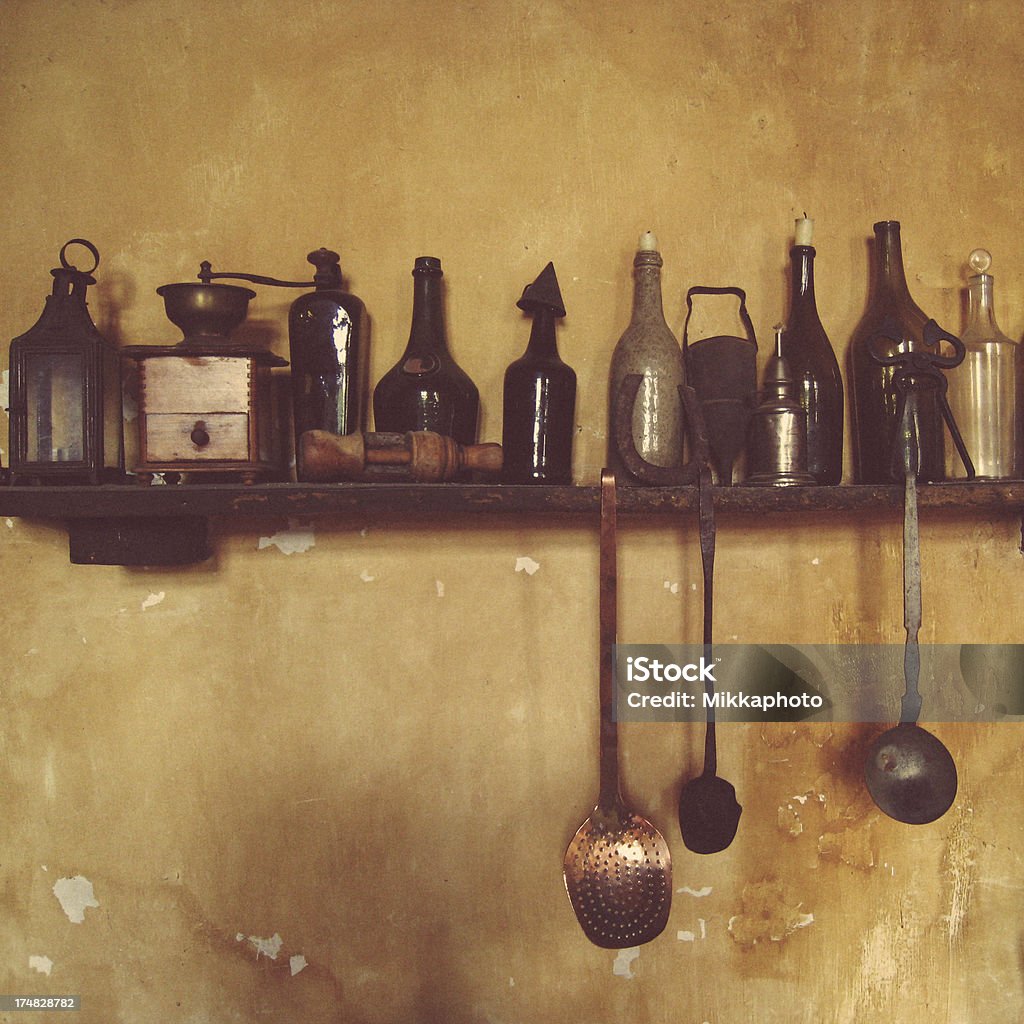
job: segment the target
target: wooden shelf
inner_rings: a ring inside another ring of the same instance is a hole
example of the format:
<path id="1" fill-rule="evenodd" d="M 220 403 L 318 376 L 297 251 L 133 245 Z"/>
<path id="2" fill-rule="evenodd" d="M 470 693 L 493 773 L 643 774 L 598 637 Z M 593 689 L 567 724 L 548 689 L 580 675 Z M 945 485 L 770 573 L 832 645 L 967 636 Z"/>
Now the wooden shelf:
<path id="1" fill-rule="evenodd" d="M 0 486 L 0 515 L 42 519 L 144 518 L 163 517 L 347 516 L 353 514 L 385 514 L 397 517 L 439 514 L 574 516 L 597 515 L 599 508 L 598 486 L 531 486 L 460 484 L 196 484 L 168 485 Z M 843 485 L 835 487 L 715 487 L 714 505 L 721 513 L 832 513 L 901 510 L 904 488 L 896 485 Z M 919 507 L 971 514 L 982 511 L 1024 512 L 1024 480 L 1015 481 L 926 484 L 919 488 Z M 696 488 L 638 488 L 619 486 L 619 513 L 629 516 L 661 516 L 696 509 Z"/>

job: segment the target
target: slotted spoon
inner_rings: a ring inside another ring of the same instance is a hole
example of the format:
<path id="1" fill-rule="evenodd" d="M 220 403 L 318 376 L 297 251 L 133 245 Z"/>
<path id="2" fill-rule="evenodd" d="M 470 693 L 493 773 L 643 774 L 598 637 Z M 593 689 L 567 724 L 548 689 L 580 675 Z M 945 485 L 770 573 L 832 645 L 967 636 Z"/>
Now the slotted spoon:
<path id="1" fill-rule="evenodd" d="M 672 896 L 670 852 L 663 836 L 648 820 L 626 808 L 620 792 L 617 725 L 613 713 L 613 664 L 616 633 L 616 503 L 614 475 L 603 470 L 601 478 L 600 575 L 600 785 L 597 805 L 570 842 L 564 857 L 564 882 L 572 906 L 587 938 L 599 947 L 616 949 L 629 948 L 651 941 L 663 931 L 668 919 Z"/>

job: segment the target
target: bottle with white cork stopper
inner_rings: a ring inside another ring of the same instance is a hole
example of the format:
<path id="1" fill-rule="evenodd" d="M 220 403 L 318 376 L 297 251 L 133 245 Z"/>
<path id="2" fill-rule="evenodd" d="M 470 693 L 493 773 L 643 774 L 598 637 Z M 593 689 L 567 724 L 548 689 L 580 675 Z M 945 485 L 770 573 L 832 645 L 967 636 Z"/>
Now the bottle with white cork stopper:
<path id="1" fill-rule="evenodd" d="M 615 417 L 616 398 L 626 377 L 635 373 L 642 378 L 631 415 L 631 433 L 637 450 L 644 460 L 657 466 L 676 466 L 683 462 L 683 412 L 678 388 L 684 381 L 681 348 L 664 318 L 661 287 L 661 269 L 663 262 L 655 235 L 647 230 L 640 238 L 634 261 L 634 295 L 631 321 L 615 347 L 611 362 L 609 384 L 608 466 L 625 485 L 639 483 L 622 465 L 615 441 L 617 424 Z"/>
<path id="2" fill-rule="evenodd" d="M 988 273 L 992 256 L 984 249 L 975 249 L 969 254 L 968 301 L 967 324 L 961 336 L 966 352 L 962 365 L 948 371 L 948 401 L 979 479 L 1019 478 L 1024 467 L 1020 455 L 1021 407 L 1020 355 L 1019 346 L 999 329 L 994 312 L 992 275 Z M 965 469 L 954 451 L 947 453 L 947 476 L 964 478 Z"/>

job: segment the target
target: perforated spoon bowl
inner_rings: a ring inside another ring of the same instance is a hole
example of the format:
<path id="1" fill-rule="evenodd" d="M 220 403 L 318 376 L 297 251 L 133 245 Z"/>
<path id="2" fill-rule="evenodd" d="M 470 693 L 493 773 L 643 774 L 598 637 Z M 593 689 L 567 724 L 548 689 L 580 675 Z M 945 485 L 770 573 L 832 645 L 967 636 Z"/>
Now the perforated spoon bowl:
<path id="1" fill-rule="evenodd" d="M 625 949 L 651 941 L 662 932 L 668 920 L 672 892 L 670 851 L 664 837 L 648 820 L 625 807 L 619 785 L 617 726 L 613 714 L 613 665 L 616 630 L 616 517 L 614 476 L 604 470 L 601 479 L 600 606 L 600 787 L 597 805 L 570 842 L 564 856 L 564 880 L 569 899 L 587 939 L 603 948 Z"/>

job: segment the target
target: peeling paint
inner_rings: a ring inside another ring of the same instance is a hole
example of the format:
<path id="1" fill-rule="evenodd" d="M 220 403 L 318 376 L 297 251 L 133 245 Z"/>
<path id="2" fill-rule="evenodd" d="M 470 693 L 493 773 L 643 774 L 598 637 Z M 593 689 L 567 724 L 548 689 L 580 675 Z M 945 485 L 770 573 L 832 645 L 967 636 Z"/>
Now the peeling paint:
<path id="1" fill-rule="evenodd" d="M 152 592 L 142 601 L 141 606 L 142 610 L 144 611 L 161 603 L 165 600 L 166 594 L 164 590 L 159 592 Z"/>
<path id="2" fill-rule="evenodd" d="M 15 522 L 11 517 L 7 517 L 5 520 L 6 525 L 9 529 L 13 529 Z"/>
<path id="3" fill-rule="evenodd" d="M 290 972 L 293 977 L 307 967 L 308 963 L 303 954 L 294 954 L 289 959 Z"/>
<path id="4" fill-rule="evenodd" d="M 516 573 L 523 572 L 530 576 L 534 575 L 540 568 L 540 564 L 528 556 L 521 556 L 516 559 L 515 570 Z"/>
<path id="5" fill-rule="evenodd" d="M 802 902 L 793 900 L 781 883 L 772 881 L 745 884 L 741 898 L 742 910 L 728 920 L 728 930 L 733 939 L 741 946 L 753 946 L 766 941 L 781 942 L 797 930 L 807 927 L 814 922 L 814 915 L 802 910 Z"/>
<path id="6" fill-rule="evenodd" d="M 438 598 L 443 598 L 445 595 L 445 586 L 443 582 L 439 580 L 435 580 L 435 584 L 436 592 Z"/>
<path id="7" fill-rule="evenodd" d="M 53 966 L 53 962 L 48 956 L 30 955 L 28 959 L 28 965 L 30 969 L 46 975 L 50 977 Z"/>
<path id="8" fill-rule="evenodd" d="M 60 903 L 63 910 L 72 923 L 83 923 L 85 918 L 85 909 L 90 908 L 98 908 L 100 904 L 95 897 L 93 883 L 84 877 L 80 876 L 60 878 L 54 885 L 52 890 Z"/>
<path id="9" fill-rule="evenodd" d="M 676 889 L 677 894 L 687 894 L 696 897 L 701 898 L 709 896 L 713 890 L 711 886 L 706 886 L 699 889 L 694 889 L 688 886 L 684 886 Z"/>
<path id="10" fill-rule="evenodd" d="M 635 978 L 635 973 L 632 969 L 632 964 L 640 955 L 640 947 L 633 947 L 619 951 L 613 963 L 613 975 L 630 979 Z"/>
<path id="11" fill-rule="evenodd" d="M 247 937 L 239 931 L 236 935 L 236 941 L 242 941 L 248 938 L 248 942 L 256 949 L 257 958 L 264 956 L 270 959 L 276 959 L 283 945 L 283 941 L 280 935 L 275 932 L 273 936 L 266 938 L 251 935 Z"/>
<path id="12" fill-rule="evenodd" d="M 664 589 L 669 590 L 671 594 L 676 595 L 680 592 L 681 586 L 679 582 L 672 582 L 668 580 L 664 580 Z"/>
<path id="13" fill-rule="evenodd" d="M 376 576 L 371 574 L 368 569 L 364 568 L 360 573 L 359 577 L 362 582 L 367 583 L 375 581 L 377 578 Z"/>
<path id="14" fill-rule="evenodd" d="M 967 817 L 971 812 L 971 808 L 961 811 L 950 830 L 944 866 L 949 882 L 949 913 L 945 916 L 950 944 L 957 941 L 970 904 L 977 873 L 977 867 L 971 838 L 973 834 Z"/>
<path id="15" fill-rule="evenodd" d="M 0 374 L 0 406 L 2 406 L 5 412 L 9 410 L 9 370 L 3 370 Z"/>
<path id="16" fill-rule="evenodd" d="M 693 932 L 688 930 L 681 930 L 677 931 L 677 941 L 695 942 L 698 938 L 702 940 L 706 939 L 706 920 L 698 917 L 699 930 L 699 934 Z"/>
<path id="17" fill-rule="evenodd" d="M 273 535 L 259 538 L 258 545 L 258 550 L 275 547 L 284 554 L 289 555 L 297 553 L 303 553 L 315 546 L 315 533 L 311 527 L 294 525 L 290 523 L 287 529 L 279 531 Z"/>

